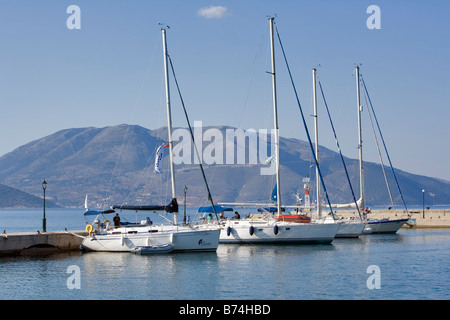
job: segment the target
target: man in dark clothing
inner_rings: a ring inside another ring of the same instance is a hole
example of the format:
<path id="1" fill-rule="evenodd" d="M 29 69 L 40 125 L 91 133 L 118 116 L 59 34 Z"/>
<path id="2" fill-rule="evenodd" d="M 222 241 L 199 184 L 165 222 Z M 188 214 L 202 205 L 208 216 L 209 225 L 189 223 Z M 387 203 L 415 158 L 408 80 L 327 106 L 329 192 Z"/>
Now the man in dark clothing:
<path id="1" fill-rule="evenodd" d="M 120 218 L 118 213 L 116 213 L 116 215 L 113 219 L 114 226 L 115 228 L 119 228 L 120 226 Z"/>

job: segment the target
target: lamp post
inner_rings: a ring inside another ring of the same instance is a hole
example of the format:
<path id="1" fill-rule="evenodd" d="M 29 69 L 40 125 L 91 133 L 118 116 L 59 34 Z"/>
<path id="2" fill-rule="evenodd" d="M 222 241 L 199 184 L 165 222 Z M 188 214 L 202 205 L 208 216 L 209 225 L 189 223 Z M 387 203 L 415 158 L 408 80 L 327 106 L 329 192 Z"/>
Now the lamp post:
<path id="1" fill-rule="evenodd" d="M 45 199 L 47 183 L 44 178 L 44 180 L 42 184 L 44 198 L 43 196 L 43 221 L 42 219 L 43 232 L 46 232 L 46 223 L 45 206 Z"/>
<path id="2" fill-rule="evenodd" d="M 425 190 L 423 189 L 422 188 L 423 200 L 423 219 L 425 219 L 425 213 L 424 198 Z"/>
<path id="3" fill-rule="evenodd" d="M 188 190 L 187 186 L 184 186 L 184 212 L 183 221 L 183 225 L 186 225 L 186 198 L 187 188 Z"/>

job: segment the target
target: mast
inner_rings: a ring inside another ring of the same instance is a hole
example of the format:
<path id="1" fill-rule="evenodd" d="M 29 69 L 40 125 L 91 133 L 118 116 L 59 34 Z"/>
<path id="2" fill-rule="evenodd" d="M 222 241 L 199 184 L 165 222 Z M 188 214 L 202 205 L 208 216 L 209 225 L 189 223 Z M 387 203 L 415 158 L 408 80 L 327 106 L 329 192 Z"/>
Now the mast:
<path id="1" fill-rule="evenodd" d="M 168 123 L 168 137 L 169 143 L 170 163 L 171 179 L 171 183 L 172 199 L 176 198 L 175 179 L 174 165 L 173 158 L 173 151 L 172 128 L 172 122 L 170 102 L 169 78 L 167 57 L 168 57 L 167 49 L 166 34 L 166 30 L 163 28 L 161 28 L 162 34 L 163 43 L 164 65 L 165 78 L 166 96 L 167 119 Z M 174 225 L 178 225 L 178 212 L 173 212 L 173 221 Z"/>
<path id="2" fill-rule="evenodd" d="M 315 153 L 317 162 L 316 169 L 316 189 L 317 211 L 317 218 L 321 218 L 321 200 L 320 194 L 321 190 L 320 188 L 319 163 L 319 151 L 318 128 L 318 122 L 317 101 L 316 78 L 316 69 L 314 68 L 312 69 L 313 79 L 313 91 L 314 109 L 315 131 Z"/>
<path id="3" fill-rule="evenodd" d="M 271 54 L 271 59 L 272 69 L 271 73 L 272 75 L 273 97 L 274 117 L 275 139 L 276 168 L 277 192 L 277 210 L 279 216 L 281 213 L 281 197 L 280 174 L 280 165 L 279 142 L 279 131 L 278 122 L 277 105 L 276 84 L 275 61 L 274 38 L 274 31 L 273 26 L 274 18 L 270 16 L 269 20 L 270 28 Z"/>
<path id="4" fill-rule="evenodd" d="M 361 117 L 362 107 L 360 101 L 360 83 L 359 66 L 356 66 L 355 70 L 356 74 L 357 101 L 358 119 L 358 136 L 359 140 L 358 144 L 359 154 L 359 165 L 360 187 L 360 202 L 359 206 L 360 210 L 364 210 L 365 206 L 364 197 L 364 174 L 363 169 L 362 146 L 362 134 Z"/>

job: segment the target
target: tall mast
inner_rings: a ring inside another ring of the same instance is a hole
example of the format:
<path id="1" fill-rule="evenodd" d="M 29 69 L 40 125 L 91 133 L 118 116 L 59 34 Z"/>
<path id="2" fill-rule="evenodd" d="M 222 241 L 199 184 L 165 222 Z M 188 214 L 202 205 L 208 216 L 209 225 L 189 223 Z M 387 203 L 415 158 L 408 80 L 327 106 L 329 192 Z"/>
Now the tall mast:
<path id="1" fill-rule="evenodd" d="M 166 36 L 166 30 L 163 28 L 161 29 L 162 33 L 163 44 L 164 62 L 165 81 L 166 93 L 166 106 L 167 110 L 168 132 L 169 147 L 170 159 L 171 183 L 172 191 L 172 199 L 177 197 L 176 196 L 175 181 L 175 177 L 173 157 L 173 151 L 172 128 L 172 122 L 170 100 L 169 80 L 168 65 L 168 58 Z M 178 223 L 177 219 L 178 212 L 174 212 L 174 224 L 177 225 Z"/>
<path id="2" fill-rule="evenodd" d="M 319 164 L 319 150 L 318 127 L 318 122 L 317 101 L 316 78 L 316 69 L 314 68 L 312 69 L 313 79 L 313 92 L 314 108 L 315 130 L 315 154 L 317 162 L 316 169 L 316 189 L 317 211 L 317 218 L 321 218 L 321 200 L 320 194 L 321 190 L 320 187 Z"/>
<path id="3" fill-rule="evenodd" d="M 356 78 L 357 98 L 358 120 L 358 133 L 359 141 L 358 145 L 359 153 L 359 165 L 360 187 L 360 204 L 359 206 L 360 210 L 364 210 L 365 206 L 364 197 L 364 179 L 362 151 L 362 134 L 361 117 L 362 107 L 360 101 L 360 85 L 359 66 L 356 66 Z"/>
<path id="4" fill-rule="evenodd" d="M 276 84 L 275 61 L 274 38 L 274 31 L 273 27 L 274 17 L 269 18 L 270 30 L 271 52 L 272 71 L 271 72 L 272 76 L 273 96 L 274 117 L 275 139 L 276 166 L 277 193 L 277 210 L 278 214 L 281 214 L 281 197 L 280 174 L 280 165 L 279 142 L 279 131 L 278 122 L 277 105 Z"/>

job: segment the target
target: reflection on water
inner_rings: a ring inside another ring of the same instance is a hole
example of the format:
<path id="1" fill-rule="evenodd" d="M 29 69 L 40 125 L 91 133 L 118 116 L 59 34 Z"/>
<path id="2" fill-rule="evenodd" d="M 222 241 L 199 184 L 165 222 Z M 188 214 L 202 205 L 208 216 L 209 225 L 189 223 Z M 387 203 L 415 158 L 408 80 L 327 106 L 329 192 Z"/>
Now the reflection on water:
<path id="1" fill-rule="evenodd" d="M 210 281 L 218 268 L 217 253 L 156 254 L 152 255 L 136 255 L 128 253 L 109 253 L 93 252 L 83 254 L 82 260 L 84 272 L 82 285 L 86 287 L 90 293 L 89 299 L 114 299 L 118 297 L 126 297 L 130 299 L 187 299 L 201 294 L 198 289 L 204 290 L 203 281 L 207 288 L 211 286 L 206 282 Z"/>
<path id="2" fill-rule="evenodd" d="M 401 230 L 397 235 L 369 235 L 356 239 L 336 239 L 329 245 L 220 245 L 216 253 L 176 253 L 148 255 L 137 255 L 126 253 L 75 253 L 38 257 L 0 258 L 0 273 L 2 277 L 0 284 L 0 299 L 222 299 L 266 299 L 270 300 L 303 299 L 450 299 L 450 264 L 450 230 Z M 367 267 L 377 265 L 381 271 L 381 290 L 368 290 L 366 283 L 368 278 Z M 69 276 L 67 269 L 73 265 L 78 266 L 80 271 L 81 289 L 68 289 L 66 284 Z"/>
<path id="3" fill-rule="evenodd" d="M 317 294 L 326 291 L 324 282 L 321 278 L 324 274 L 326 269 L 332 264 L 333 254 L 336 250 L 333 245 L 230 245 L 219 246 L 218 254 L 221 262 L 220 277 L 226 279 L 231 279 L 223 287 L 221 294 L 226 299 L 235 299 L 240 296 L 244 299 L 308 299 L 312 297 L 305 294 L 305 287 L 314 286 Z"/>

